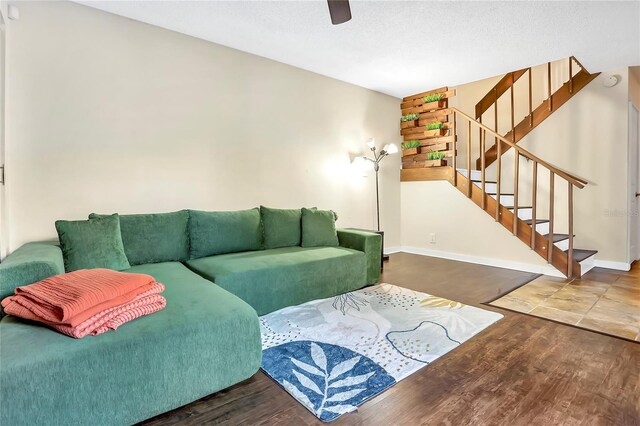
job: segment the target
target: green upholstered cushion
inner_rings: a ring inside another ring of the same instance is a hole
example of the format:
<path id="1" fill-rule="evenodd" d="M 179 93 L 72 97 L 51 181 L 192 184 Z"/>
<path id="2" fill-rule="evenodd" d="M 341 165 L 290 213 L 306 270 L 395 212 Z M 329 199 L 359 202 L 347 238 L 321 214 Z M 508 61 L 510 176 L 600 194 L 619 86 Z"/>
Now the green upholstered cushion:
<path id="1" fill-rule="evenodd" d="M 323 210 L 302 208 L 302 241 L 301 246 L 306 247 L 331 246 L 338 246 L 339 242 L 336 232 L 335 223 L 336 217 L 334 212 L 329 210 Z"/>
<path id="2" fill-rule="evenodd" d="M 381 235 L 376 233 L 363 231 L 342 229 L 338 229 L 337 233 L 339 241 L 341 247 L 346 247 L 364 252 L 366 257 L 367 271 L 367 284 L 373 284 L 379 281 L 381 274 L 382 240 Z"/>
<path id="3" fill-rule="evenodd" d="M 263 235 L 259 207 L 250 210 L 211 212 L 192 210 L 190 212 L 189 232 L 191 245 L 190 255 L 191 259 L 218 254 L 263 249 Z"/>
<path id="4" fill-rule="evenodd" d="M 261 206 L 260 211 L 264 232 L 264 240 L 265 248 L 269 249 L 282 247 L 297 246 L 301 244 L 301 209 L 278 209 Z"/>
<path id="5" fill-rule="evenodd" d="M 80 269 L 103 268 L 118 270 L 128 269 L 130 265 L 124 251 L 118 214 L 81 221 L 75 221 L 57 220 L 55 224 L 63 254 L 65 270 L 69 272 Z"/>
<path id="6" fill-rule="evenodd" d="M 188 210 L 166 213 L 119 215 L 120 226 L 124 250 L 130 264 L 134 265 L 174 261 L 186 261 L 189 257 L 189 237 L 188 228 L 189 214 Z M 88 218 L 103 217 L 105 216 L 92 213 Z"/>
<path id="7" fill-rule="evenodd" d="M 316 247 L 312 248 L 294 247 L 287 247 L 261 251 L 227 254 L 191 260 L 186 263 L 190 268 L 246 301 L 261 315 L 289 306 L 300 304 L 311 300 L 329 297 L 363 287 L 366 283 L 366 260 L 364 252 L 340 247 Z"/>
<path id="8" fill-rule="evenodd" d="M 154 314 L 136 319 L 102 335 L 74 339 L 34 323 L 7 316 L 0 321 L 0 358 L 2 362 L 0 377 L 1 425 L 119 425 L 132 424 L 173 409 L 228 387 L 253 375 L 261 365 L 261 347 L 259 322 L 255 311 L 243 301 L 176 262 L 133 266 L 128 272 L 150 274 L 165 285 L 166 308 Z"/>

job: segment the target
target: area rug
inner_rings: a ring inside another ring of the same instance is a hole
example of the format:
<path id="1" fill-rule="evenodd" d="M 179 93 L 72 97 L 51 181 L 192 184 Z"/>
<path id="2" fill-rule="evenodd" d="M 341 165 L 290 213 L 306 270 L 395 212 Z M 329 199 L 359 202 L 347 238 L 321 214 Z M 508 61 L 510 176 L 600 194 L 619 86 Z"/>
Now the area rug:
<path id="1" fill-rule="evenodd" d="M 271 313 L 260 318 L 263 353 L 262 370 L 322 421 L 331 421 L 346 413 L 353 411 L 361 404 L 447 353 L 495 322 L 502 318 L 501 314 L 481 309 L 389 284 L 381 284 L 335 297 L 310 302 Z"/>

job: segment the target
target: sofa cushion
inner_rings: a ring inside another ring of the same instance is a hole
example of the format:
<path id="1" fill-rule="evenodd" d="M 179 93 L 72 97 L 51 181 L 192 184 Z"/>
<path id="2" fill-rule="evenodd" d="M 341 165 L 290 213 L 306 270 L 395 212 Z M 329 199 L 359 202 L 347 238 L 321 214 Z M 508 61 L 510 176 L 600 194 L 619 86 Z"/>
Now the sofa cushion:
<path id="1" fill-rule="evenodd" d="M 120 226 L 124 250 L 130 265 L 176 261 L 185 261 L 189 259 L 189 232 L 188 228 L 189 214 L 188 210 L 166 213 L 120 215 Z M 92 213 L 88 218 L 103 217 L 105 216 Z"/>
<path id="2" fill-rule="evenodd" d="M 192 210 L 190 212 L 189 232 L 191 245 L 190 255 L 191 259 L 199 258 L 212 255 L 253 250 L 261 250 L 263 246 L 263 235 L 259 209 L 255 208 L 250 210 L 211 212 Z"/>
<path id="3" fill-rule="evenodd" d="M 125 254 L 121 234 L 118 214 L 107 216 L 85 220 L 75 221 L 57 220 L 55 224 L 63 254 L 65 270 L 69 272 L 80 269 L 103 268 L 118 270 L 128 269 L 130 265 Z"/>
<path id="4" fill-rule="evenodd" d="M 301 243 L 301 209 L 278 209 L 261 206 L 260 211 L 264 233 L 264 244 L 266 249 L 294 246 L 299 246 Z"/>
<path id="5" fill-rule="evenodd" d="M 323 210 L 302 208 L 302 241 L 301 246 L 306 247 L 333 246 L 338 246 L 339 244 L 335 224 L 336 216 L 334 212 L 330 210 Z"/>
<path id="6" fill-rule="evenodd" d="M 0 356 L 2 360 L 0 396 L 4 408 L 0 412 L 0 425 L 32 424 L 78 424 L 113 425 L 132 424 L 186 404 L 248 378 L 258 370 L 261 362 L 261 346 L 259 324 L 255 311 L 240 299 L 190 271 L 179 262 L 135 266 L 127 271 L 152 275 L 166 286 L 167 305 L 164 310 L 129 322 L 110 332 L 77 340 L 36 324 L 7 315 L 0 322 Z"/>
<path id="7" fill-rule="evenodd" d="M 187 265 L 193 270 L 249 303 L 261 315 L 268 313 L 287 306 L 296 305 L 311 300 L 328 297 L 361 288 L 366 284 L 366 269 L 365 254 L 360 251 L 339 247 L 319 247 L 313 248 L 287 247 L 255 252 L 247 252 L 207 257 L 188 261 Z"/>

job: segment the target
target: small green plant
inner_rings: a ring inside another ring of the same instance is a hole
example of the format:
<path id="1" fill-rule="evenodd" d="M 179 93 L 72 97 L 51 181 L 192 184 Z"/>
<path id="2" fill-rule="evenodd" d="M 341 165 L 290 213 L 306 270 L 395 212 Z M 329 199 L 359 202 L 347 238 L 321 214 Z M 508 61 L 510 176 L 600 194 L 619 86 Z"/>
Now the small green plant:
<path id="1" fill-rule="evenodd" d="M 404 150 L 416 148 L 420 146 L 420 141 L 418 140 L 409 140 L 411 141 L 406 141 L 401 144 L 402 149 Z"/>
<path id="2" fill-rule="evenodd" d="M 420 119 L 419 118 L 419 114 L 415 113 L 411 113 L 411 114 L 404 115 L 401 120 L 404 122 L 412 121 Z"/>
<path id="3" fill-rule="evenodd" d="M 444 124 L 442 122 L 438 121 L 434 121 L 434 122 L 428 124 L 427 126 L 428 130 L 435 130 L 444 128 Z"/>
<path id="4" fill-rule="evenodd" d="M 445 158 L 445 153 L 441 152 L 429 152 L 427 156 L 428 160 L 441 160 Z"/>
<path id="5" fill-rule="evenodd" d="M 423 98 L 424 102 L 427 103 L 438 101 L 442 99 L 443 95 L 441 93 L 438 93 L 434 94 L 428 95 Z"/>

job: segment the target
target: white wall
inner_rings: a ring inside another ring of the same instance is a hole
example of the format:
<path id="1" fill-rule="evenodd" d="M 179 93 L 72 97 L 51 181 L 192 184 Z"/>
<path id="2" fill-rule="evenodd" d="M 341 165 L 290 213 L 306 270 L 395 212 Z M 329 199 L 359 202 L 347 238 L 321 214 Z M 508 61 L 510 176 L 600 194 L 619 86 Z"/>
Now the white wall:
<path id="1" fill-rule="evenodd" d="M 249 208 L 261 204 L 277 207 L 312 206 L 335 209 L 340 215 L 338 226 L 374 227 L 375 223 L 374 179 L 353 175 L 349 156 L 365 150 L 364 140 L 373 136 L 381 143 L 399 142 L 399 100 L 388 96 L 259 57 L 68 2 L 19 2 L 20 21 L 9 21 L 7 88 L 7 191 L 10 251 L 25 242 L 55 237 L 55 219 L 82 219 L 91 211 L 128 213 L 169 211 L 186 208 L 220 210 Z M 400 246 L 400 215 L 399 156 L 385 160 L 381 172 L 382 223 L 388 246 Z"/>
<path id="2" fill-rule="evenodd" d="M 627 255 L 627 105 L 629 81 L 627 67 L 603 73 L 553 114 L 520 142 L 520 146 L 552 164 L 588 180 L 589 184 L 583 189 L 574 191 L 575 247 L 598 250 L 597 260 L 621 266 L 628 262 Z M 526 245 L 519 242 L 507 232 L 489 232 L 484 219 L 478 217 L 478 213 L 492 219 L 471 203 L 463 203 L 460 198 L 465 196 L 454 188 L 431 182 L 402 183 L 402 245 L 420 249 L 483 257 L 505 262 L 519 262 L 529 265 L 529 270 L 537 270 L 543 260 L 529 251 Z M 474 117 L 474 106 L 501 77 L 497 77 L 456 87 L 457 95 L 450 104 Z M 556 233 L 567 233 L 567 182 L 556 178 Z M 538 219 L 547 219 L 549 190 L 548 173 L 539 168 Z M 546 66 L 535 69 L 533 75 L 533 107 L 537 106 L 546 95 Z M 531 205 L 531 187 L 527 183 L 532 175 L 532 164 L 522 160 L 520 170 L 521 176 L 530 176 L 520 180 L 520 205 Z M 513 191 L 513 151 L 503 156 L 503 193 Z M 516 113 L 524 117 L 528 108 L 526 75 L 518 83 L 524 91 L 516 89 Z M 499 128 L 503 135 L 510 127 L 508 92 L 501 100 L 499 111 Z M 566 63 L 556 62 L 553 68 L 553 91 L 566 77 Z M 466 164 L 466 134 L 463 130 L 459 135 L 459 165 Z M 616 74 L 622 77 L 621 83 L 612 88 L 605 88 L 602 83 L 604 75 Z M 428 233 L 439 232 L 437 245 L 428 243 Z M 472 148 L 472 169 L 477 157 L 477 133 Z M 483 118 L 493 128 L 493 108 Z M 495 178 L 496 163 L 488 168 L 488 179 Z M 446 215 L 444 209 L 448 206 L 455 206 Z M 466 122 L 458 121 L 459 127 L 466 127 Z M 487 148 L 494 142 L 488 138 Z"/>

